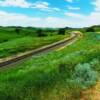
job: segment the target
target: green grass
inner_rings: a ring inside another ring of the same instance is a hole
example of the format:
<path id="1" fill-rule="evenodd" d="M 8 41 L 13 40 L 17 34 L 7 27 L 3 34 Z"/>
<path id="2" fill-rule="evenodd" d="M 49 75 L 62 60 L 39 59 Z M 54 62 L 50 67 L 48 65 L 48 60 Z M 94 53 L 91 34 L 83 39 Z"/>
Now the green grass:
<path id="1" fill-rule="evenodd" d="M 23 37 L 14 33 L 12 35 L 12 32 L 11 32 L 0 30 L 0 43 L 7 42 L 7 41 L 12 40 L 16 38 Z"/>
<path id="2" fill-rule="evenodd" d="M 40 28 L 24 27 L 19 27 L 21 28 L 15 27 L 0 27 L 0 58 L 3 58 L 18 54 L 19 53 L 20 53 L 31 50 L 38 48 L 45 45 L 50 44 L 57 41 L 64 39 L 64 38 L 69 36 L 69 34 L 67 34 L 66 36 L 62 35 L 64 36 L 60 35 L 57 35 L 57 29 L 42 29 L 43 34 L 45 34 L 45 36 L 39 37 L 38 38 L 37 30 Z M 19 32 L 16 32 L 16 29 L 19 29 Z"/>
<path id="3" fill-rule="evenodd" d="M 28 36 L 35 37 L 37 37 L 37 30 L 40 28 L 28 27 L 20 27 L 19 30 L 19 34 L 17 31 L 16 33 L 16 28 L 17 28 L 19 27 L 0 27 L 0 43 L 7 42 L 5 41 L 13 40 L 17 38 Z M 57 35 L 57 30 L 55 29 L 53 30 L 52 28 L 51 32 L 49 28 L 49 30 L 47 29 L 42 29 L 44 34 L 47 36 L 51 35 L 55 36 L 53 35 Z"/>
<path id="4" fill-rule="evenodd" d="M 13 40 L 11 40 L 7 42 L 1 43 L 0 46 L 0 58 L 2 58 L 17 54 L 18 53 L 19 53 L 31 50 L 41 47 L 45 45 L 50 44 L 57 41 L 64 39 L 66 36 L 57 35 L 59 36 L 55 35 L 57 36 L 50 36 L 44 37 L 38 38 L 40 37 L 34 37 L 26 36 L 21 38 L 17 38 Z"/>
<path id="5" fill-rule="evenodd" d="M 78 41 L 64 49 L 60 51 L 56 51 L 46 54 L 42 54 L 39 56 L 32 57 L 32 58 L 19 65 L 14 68 L 10 68 L 5 70 L 1 70 L 0 73 L 0 100 L 63 100 L 79 100 L 81 91 L 94 85 L 95 85 L 99 75 L 100 71 L 100 40 L 98 37 L 100 36 L 95 33 L 84 33 L 84 37 L 78 40 Z M 88 80 L 87 82 L 87 78 L 88 76 Z M 84 75 L 83 77 L 81 76 Z"/>

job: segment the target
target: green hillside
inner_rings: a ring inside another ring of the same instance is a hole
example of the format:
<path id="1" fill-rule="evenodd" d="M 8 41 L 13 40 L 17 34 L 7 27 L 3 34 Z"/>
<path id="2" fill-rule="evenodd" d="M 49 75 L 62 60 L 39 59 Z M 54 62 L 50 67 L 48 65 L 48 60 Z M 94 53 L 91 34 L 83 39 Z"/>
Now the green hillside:
<path id="1" fill-rule="evenodd" d="M 25 27 L 0 27 L 0 58 L 3 58 L 15 55 L 21 53 L 25 52 L 26 51 L 32 50 L 43 46 L 46 45 L 56 42 L 65 38 L 69 36 L 70 35 L 65 33 L 64 35 L 62 34 L 58 34 L 59 30 L 60 29 L 53 29 L 41 28 Z"/>
<path id="2" fill-rule="evenodd" d="M 83 32 L 83 37 L 79 38 L 78 41 L 67 47 L 61 50 L 54 51 L 47 54 L 42 54 L 38 56 L 35 56 L 28 60 L 18 65 L 13 68 L 5 69 L 0 70 L 0 100 L 62 100 L 63 97 L 63 100 L 80 100 L 82 91 L 91 87 L 94 86 L 99 79 L 100 67 L 100 34 L 99 34 L 95 32 L 85 32 L 84 34 Z"/>

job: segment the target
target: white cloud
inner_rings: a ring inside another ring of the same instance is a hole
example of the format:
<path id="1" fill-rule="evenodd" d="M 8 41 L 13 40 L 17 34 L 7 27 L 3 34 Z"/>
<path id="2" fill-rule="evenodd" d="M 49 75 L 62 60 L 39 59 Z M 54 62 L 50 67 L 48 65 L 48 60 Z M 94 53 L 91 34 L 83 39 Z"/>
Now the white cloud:
<path id="1" fill-rule="evenodd" d="M 33 8 L 46 11 L 60 11 L 60 9 L 55 7 L 50 7 L 50 4 L 47 2 L 43 2 L 39 1 L 34 3 L 31 3 L 25 0 L 4 0 L 0 1 L 0 6 L 9 7 L 13 6 L 14 7 L 27 8 Z"/>
<path id="2" fill-rule="evenodd" d="M 33 4 L 33 8 L 46 9 L 48 9 L 49 3 L 47 2 L 37 2 Z"/>
<path id="3" fill-rule="evenodd" d="M 35 8 L 47 11 L 60 11 L 60 9 L 55 7 L 50 7 L 50 4 L 47 2 L 38 2 L 34 3 L 31 7 L 31 8 Z"/>
<path id="4" fill-rule="evenodd" d="M 32 26 L 34 22 L 35 26 L 37 23 L 37 21 L 40 21 L 40 18 L 36 18 L 25 16 L 27 15 L 13 13 L 9 13 L 1 11 L 0 12 L 0 25 L 3 26 L 1 25 L 6 26 Z"/>
<path id="5" fill-rule="evenodd" d="M 49 17 L 43 18 L 37 17 L 39 18 L 35 17 L 37 18 L 33 17 L 30 17 L 26 15 L 13 13 L 9 13 L 1 11 L 0 12 L 0 26 L 27 26 L 42 27 L 64 27 L 68 24 L 70 27 L 72 23 L 66 19 L 59 18 L 55 17 Z"/>
<path id="6" fill-rule="evenodd" d="M 80 1 L 78 0 L 64 0 L 67 2 L 72 3 L 76 1 Z"/>
<path id="7" fill-rule="evenodd" d="M 69 14 L 70 16 L 70 18 L 66 18 L 52 17 L 41 18 L 39 17 L 30 17 L 26 15 L 13 13 L 9 13 L 1 11 L 0 12 L 0 26 L 27 26 L 42 27 L 64 27 L 68 26 L 73 27 L 77 27 L 90 26 L 96 24 L 100 24 L 100 13 L 96 13 L 95 11 L 95 13 L 91 13 L 91 15 L 87 16 L 85 16 L 77 14 Z"/>
<path id="8" fill-rule="evenodd" d="M 100 11 L 100 0 L 96 0 L 93 2 L 92 3 L 95 7 L 95 8 L 96 11 Z"/>
<path id="9" fill-rule="evenodd" d="M 100 26 L 100 0 L 96 0 L 93 2 L 92 3 L 94 6 L 94 11 L 92 12 L 88 15 L 80 14 L 71 12 L 67 12 L 64 14 L 68 17 L 70 17 L 70 21 L 72 22 L 73 21 L 73 23 L 74 25 L 76 20 L 77 22 L 76 23 L 79 27 L 83 27 L 81 26 L 86 27 L 84 26 L 98 25 L 99 24 Z M 72 19 L 72 20 L 71 20 L 71 19 Z"/>
<path id="10" fill-rule="evenodd" d="M 80 10 L 80 7 L 76 7 L 68 6 L 66 7 L 70 10 Z"/>
<path id="11" fill-rule="evenodd" d="M 84 19 L 86 18 L 86 16 L 81 14 L 69 12 L 65 13 L 65 15 L 71 17 L 75 18 Z"/>
<path id="12" fill-rule="evenodd" d="M 72 0 L 64 0 L 71 3 L 74 1 Z"/>
<path id="13" fill-rule="evenodd" d="M 31 3 L 29 3 L 25 0 L 4 0 L 0 1 L 0 6 L 11 6 L 24 8 L 29 8 L 31 5 Z"/>
<path id="14" fill-rule="evenodd" d="M 89 23 L 93 25 L 94 24 L 100 24 L 100 12 L 93 12 L 89 15 L 91 16 L 88 16 L 88 18 L 87 23 L 88 21 L 89 19 Z"/>
<path id="15" fill-rule="evenodd" d="M 33 17 L 30 17 L 26 15 L 13 13 L 9 13 L 1 11 L 0 12 L 0 26 L 27 26 L 42 27 L 64 27 L 68 25 L 69 26 L 73 26 L 73 20 L 72 22 L 68 19 L 64 19 L 56 17 L 51 17 L 43 18 L 37 17 L 39 18 L 35 17 L 37 18 Z"/>
<path id="16" fill-rule="evenodd" d="M 65 15 L 70 17 L 70 21 L 72 22 L 73 20 L 73 24 L 76 24 L 80 27 L 90 26 L 95 25 L 96 25 L 100 24 L 100 12 L 95 12 L 97 11 L 93 12 L 89 15 L 85 15 L 74 13 L 65 13 Z M 72 20 L 71 21 L 71 19 L 72 19 Z M 75 22 L 76 20 L 76 23 Z"/>
<path id="17" fill-rule="evenodd" d="M 84 27 L 93 25 L 97 25 L 100 24 L 100 14 L 99 7 L 97 11 L 96 7 L 97 9 L 96 1 L 95 3 L 95 11 L 91 12 L 89 15 L 85 15 L 76 13 L 68 12 L 65 13 L 66 17 L 65 18 L 55 17 L 48 17 L 44 18 L 38 17 L 31 17 L 27 15 L 13 13 L 3 12 L 5 11 L 0 11 L 0 25 L 3 26 L 27 26 L 42 27 L 64 27 L 68 26 L 73 27 Z M 49 4 L 45 2 L 42 4 L 45 6 L 37 6 L 40 10 L 41 8 L 43 9 L 48 8 Z"/>

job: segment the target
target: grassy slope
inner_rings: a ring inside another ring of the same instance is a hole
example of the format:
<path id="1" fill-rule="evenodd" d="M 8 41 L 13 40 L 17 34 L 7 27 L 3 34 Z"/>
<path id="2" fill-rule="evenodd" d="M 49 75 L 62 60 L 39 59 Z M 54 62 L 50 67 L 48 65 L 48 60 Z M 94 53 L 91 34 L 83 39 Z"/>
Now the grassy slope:
<path id="1" fill-rule="evenodd" d="M 58 35 L 54 36 L 50 36 L 44 37 L 38 38 L 40 37 L 34 37 L 26 36 L 21 38 L 17 38 L 13 40 L 11 40 L 7 42 L 1 43 L 0 46 L 0 58 L 1 58 L 13 55 L 18 53 L 23 52 L 30 50 L 35 49 L 37 48 L 51 43 L 64 39 L 66 36 L 63 36 Z"/>
<path id="2" fill-rule="evenodd" d="M 97 59 L 100 60 L 100 38 L 94 33 L 86 33 L 84 37 L 79 40 L 75 43 L 68 47 L 63 50 L 59 51 L 52 52 L 48 54 L 37 56 L 39 57 L 34 57 L 28 61 L 27 61 L 13 69 L 13 68 L 3 71 L 5 70 L 1 70 L 0 73 L 0 99 L 3 100 L 47 100 L 62 100 L 63 97 L 63 100 L 69 99 L 67 100 L 78 100 L 78 97 L 79 99 L 81 88 L 80 90 L 80 85 L 75 84 L 71 78 L 74 73 L 75 70 L 74 69 L 77 64 L 82 63 L 90 63 L 93 59 Z M 97 71 L 98 73 L 100 70 L 100 62 L 98 62 L 98 63 L 96 66 L 93 70 Z"/>
<path id="3" fill-rule="evenodd" d="M 23 28 L 25 27 L 20 28 L 20 31 L 18 32 L 16 32 L 16 27 L 0 27 L 0 58 L 2 58 L 14 55 L 18 53 L 24 52 L 32 49 L 35 49 L 42 46 L 58 41 L 65 38 L 65 37 L 69 36 L 69 34 L 65 36 L 63 36 L 57 35 L 57 30 L 51 30 L 49 33 L 49 30 L 44 29 L 43 32 L 46 36 L 44 37 L 37 37 L 37 32 L 38 28 Z"/>
<path id="4" fill-rule="evenodd" d="M 15 33 L 11 34 L 13 33 L 9 31 L 5 31 L 0 29 L 0 43 L 2 43 L 16 38 L 23 37 L 19 35 L 18 35 Z"/>
<path id="5" fill-rule="evenodd" d="M 19 29 L 19 34 L 17 31 L 16 33 L 16 28 L 18 27 L 0 27 L 0 43 L 7 42 L 5 41 L 13 40 L 17 38 L 28 36 L 35 37 L 37 37 L 37 32 L 38 28 L 37 28 L 29 27 L 31 28 L 25 27 L 27 28 L 23 27 L 17 29 Z M 49 30 L 43 29 L 43 32 L 46 36 L 51 35 L 57 35 L 57 30 L 56 29 L 52 30 Z"/>

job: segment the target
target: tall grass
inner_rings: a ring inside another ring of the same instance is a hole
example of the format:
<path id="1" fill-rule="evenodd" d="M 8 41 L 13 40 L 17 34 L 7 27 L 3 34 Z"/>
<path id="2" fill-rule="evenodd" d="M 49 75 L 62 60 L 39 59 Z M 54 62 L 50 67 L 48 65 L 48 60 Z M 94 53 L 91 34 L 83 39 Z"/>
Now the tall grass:
<path id="1" fill-rule="evenodd" d="M 100 41 L 96 38 L 98 34 L 92 33 L 85 33 L 83 38 L 82 38 L 75 43 L 64 49 L 60 51 L 56 51 L 46 54 L 42 54 L 38 56 L 35 56 L 29 60 L 21 64 L 16 66 L 15 68 L 11 68 L 6 70 L 1 70 L 0 73 L 0 99 L 3 100 L 51 100 L 79 100 L 81 93 L 82 90 L 90 87 L 96 84 L 100 71 L 100 45 L 99 47 Z"/>

